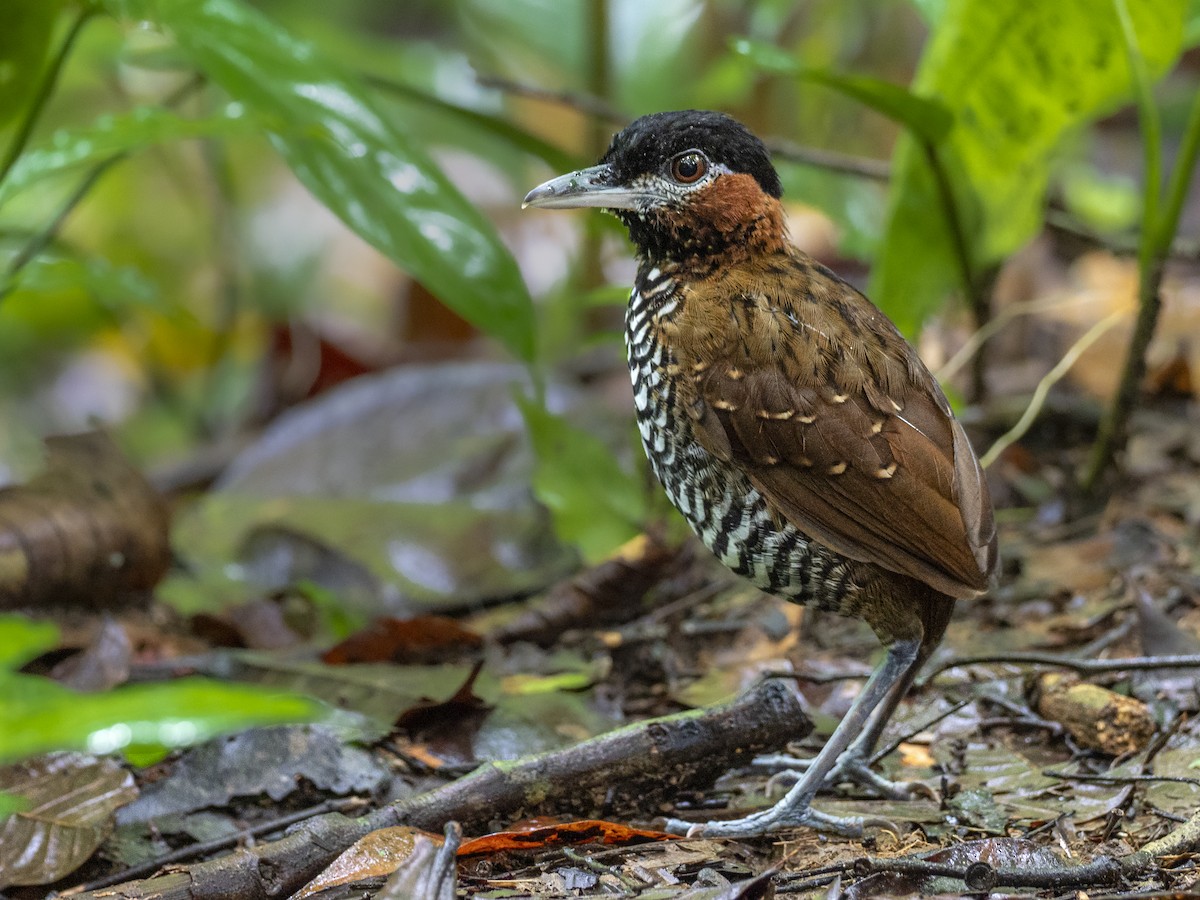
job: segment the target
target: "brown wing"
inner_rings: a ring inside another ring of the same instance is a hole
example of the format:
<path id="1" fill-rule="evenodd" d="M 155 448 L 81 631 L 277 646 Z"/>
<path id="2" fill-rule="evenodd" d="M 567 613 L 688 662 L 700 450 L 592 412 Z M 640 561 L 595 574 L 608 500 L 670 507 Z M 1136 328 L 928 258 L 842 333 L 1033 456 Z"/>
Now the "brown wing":
<path id="1" fill-rule="evenodd" d="M 691 327 L 703 330 L 705 339 L 685 342 L 694 354 L 680 361 L 682 371 L 693 373 L 682 388 L 700 443 L 716 456 L 739 463 L 776 513 L 812 537 L 845 556 L 909 575 L 952 597 L 969 597 L 985 589 L 996 559 L 995 529 L 986 484 L 974 453 L 939 387 L 893 327 L 872 307 L 857 310 L 849 334 L 830 334 L 839 324 L 822 322 L 821 330 L 801 325 L 793 304 L 746 296 L 741 311 L 709 316 Z M 745 315 L 756 319 L 756 340 L 746 340 Z M 812 366 L 813 352 L 824 356 L 825 366 Z M 855 293 L 855 303 L 868 303 Z"/>

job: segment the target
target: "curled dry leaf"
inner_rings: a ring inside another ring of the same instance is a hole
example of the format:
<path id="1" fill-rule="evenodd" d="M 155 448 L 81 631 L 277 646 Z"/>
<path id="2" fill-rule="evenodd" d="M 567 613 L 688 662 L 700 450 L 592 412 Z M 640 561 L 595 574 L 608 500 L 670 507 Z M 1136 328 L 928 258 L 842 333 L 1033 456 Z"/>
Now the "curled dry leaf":
<path id="1" fill-rule="evenodd" d="M 100 604 L 130 593 L 149 590 L 160 580 L 171 562 L 168 538 L 169 514 L 164 500 L 121 454 L 109 437 L 99 431 L 85 434 L 48 438 L 46 469 L 23 486 L 0 489 L 0 609 L 32 606 L 48 602 Z"/>
<path id="2" fill-rule="evenodd" d="M 418 838 L 439 845 L 442 841 L 442 837 L 407 826 L 402 825 L 378 829 L 367 834 L 339 856 L 321 874 L 293 896 L 292 900 L 299 900 L 333 886 L 352 883 L 373 877 L 386 876 L 394 872 L 413 856 L 418 847 Z"/>

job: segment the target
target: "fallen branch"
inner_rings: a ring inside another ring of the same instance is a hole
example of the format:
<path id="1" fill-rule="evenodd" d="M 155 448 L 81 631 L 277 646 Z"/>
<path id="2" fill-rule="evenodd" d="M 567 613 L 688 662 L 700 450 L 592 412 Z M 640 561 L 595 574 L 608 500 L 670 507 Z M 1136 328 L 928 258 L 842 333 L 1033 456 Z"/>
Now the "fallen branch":
<path id="1" fill-rule="evenodd" d="M 353 820 L 339 814 L 321 815 L 298 826 L 284 838 L 152 878 L 76 895 L 77 900 L 211 900 L 245 897 L 272 898 L 289 896 L 322 871 L 335 857 L 361 837 L 379 828 L 403 824 L 440 832 L 447 821 L 460 821 L 467 831 L 524 815 L 592 811 L 614 802 L 625 808 L 646 809 L 674 792 L 697 788 L 761 753 L 775 751 L 812 730 L 795 692 L 780 681 L 768 680 L 727 704 L 704 710 L 681 713 L 633 724 L 570 747 L 508 762 L 486 764 L 460 780 Z"/>

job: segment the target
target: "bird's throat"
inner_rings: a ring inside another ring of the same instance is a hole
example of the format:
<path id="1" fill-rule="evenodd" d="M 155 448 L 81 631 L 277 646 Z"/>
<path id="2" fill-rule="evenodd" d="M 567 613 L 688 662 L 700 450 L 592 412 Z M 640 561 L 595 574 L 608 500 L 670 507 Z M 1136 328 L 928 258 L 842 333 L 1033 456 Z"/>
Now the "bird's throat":
<path id="1" fill-rule="evenodd" d="M 737 174 L 723 176 L 684 203 L 665 205 L 645 211 L 616 211 L 617 215 L 626 226 L 645 267 L 676 268 L 685 277 L 704 277 L 718 267 L 736 266 L 760 255 L 764 256 L 783 251 L 788 241 L 782 206 L 777 199 L 764 193 L 752 177 Z"/>

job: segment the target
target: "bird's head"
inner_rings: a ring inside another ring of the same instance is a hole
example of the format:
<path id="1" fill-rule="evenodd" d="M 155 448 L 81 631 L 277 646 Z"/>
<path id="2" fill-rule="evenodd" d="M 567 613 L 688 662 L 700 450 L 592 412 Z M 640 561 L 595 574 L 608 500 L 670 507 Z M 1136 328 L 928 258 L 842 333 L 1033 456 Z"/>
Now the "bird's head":
<path id="1" fill-rule="evenodd" d="M 627 227 L 641 257 L 652 262 L 699 260 L 726 255 L 733 249 L 774 249 L 786 240 L 779 198 L 783 189 L 763 143 L 732 117 L 716 112 L 689 110 L 642 116 L 616 135 L 598 165 L 554 178 L 532 190 L 525 198 L 524 207 L 557 208 L 597 207 L 613 212 Z"/>

